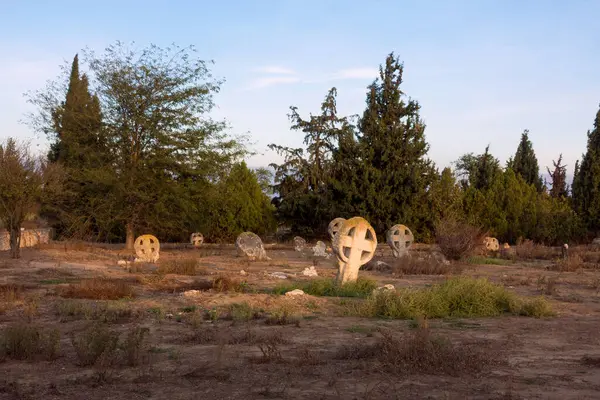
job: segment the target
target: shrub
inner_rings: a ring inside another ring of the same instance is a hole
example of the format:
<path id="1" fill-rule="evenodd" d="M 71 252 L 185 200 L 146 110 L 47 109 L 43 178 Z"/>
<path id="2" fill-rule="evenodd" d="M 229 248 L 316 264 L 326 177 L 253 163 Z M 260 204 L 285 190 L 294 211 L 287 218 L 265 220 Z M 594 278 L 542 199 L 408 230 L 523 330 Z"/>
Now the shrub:
<path id="1" fill-rule="evenodd" d="M 145 341 L 146 337 L 149 332 L 149 329 L 145 327 L 135 327 L 128 332 L 124 341 L 119 347 L 123 353 L 125 363 L 129 366 L 137 366 L 141 361 L 146 342 Z"/>
<path id="2" fill-rule="evenodd" d="M 524 259 L 537 259 L 550 260 L 555 258 L 559 256 L 560 252 L 554 248 L 534 243 L 532 240 L 525 240 L 519 242 L 516 247 L 516 253 L 519 258 Z"/>
<path id="3" fill-rule="evenodd" d="M 453 217 L 446 217 L 438 222 L 435 228 L 436 240 L 442 253 L 449 259 L 454 260 L 458 260 L 464 257 L 471 255 L 476 248 L 480 246 L 485 235 L 482 230 L 458 219 Z"/>
<path id="4" fill-rule="evenodd" d="M 360 276 L 356 282 L 349 282 L 342 285 L 338 285 L 335 280 L 329 279 L 317 279 L 302 283 L 284 284 L 276 286 L 272 291 L 276 294 L 282 294 L 295 289 L 300 289 L 309 295 L 320 296 L 345 297 L 368 297 L 378 286 L 375 281 Z"/>
<path id="5" fill-rule="evenodd" d="M 102 300 L 115 300 L 123 298 L 131 298 L 135 296 L 133 289 L 128 283 L 123 280 L 97 277 L 92 279 L 87 279 L 77 283 L 70 284 L 65 288 L 59 289 L 59 296 L 66 298 L 76 298 Z"/>
<path id="6" fill-rule="evenodd" d="M 471 374 L 479 372 L 504 361 L 499 355 L 484 348 L 479 344 L 467 344 L 455 345 L 445 338 L 431 335 L 429 329 L 420 327 L 408 338 L 398 335 L 387 329 L 378 329 L 380 334 L 374 344 L 355 344 L 342 347 L 336 354 L 336 359 L 353 360 L 370 360 L 369 366 L 374 362 L 383 370 L 389 373 L 408 375 L 409 374 L 441 374 L 456 376 L 467 373 Z"/>
<path id="7" fill-rule="evenodd" d="M 96 365 L 109 366 L 115 363 L 116 359 L 116 354 L 119 338 L 119 334 L 100 325 L 95 325 L 81 333 L 80 336 L 72 338 L 72 343 L 74 347 L 80 366 L 92 366 Z"/>
<path id="8" fill-rule="evenodd" d="M 532 301 L 523 300 L 502 286 L 494 284 L 485 279 L 475 279 L 468 277 L 455 277 L 447 280 L 443 283 L 422 289 L 408 289 L 401 291 L 386 291 L 372 295 L 365 301 L 361 303 L 353 303 L 348 306 L 348 313 L 362 316 L 401 319 L 460 317 L 485 317 L 496 316 L 506 313 L 538 317 L 551 315 L 550 306 L 542 299 L 536 299 Z"/>
<path id="9" fill-rule="evenodd" d="M 56 303 L 55 308 L 55 314 L 60 317 L 60 321 L 63 322 L 70 320 L 82 319 L 89 320 L 96 320 L 105 323 L 116 323 L 136 317 L 137 313 L 126 305 L 120 303 L 102 302 L 92 302 L 84 300 L 64 300 Z"/>
<path id="10" fill-rule="evenodd" d="M 244 281 L 240 281 L 234 278 L 226 276 L 219 276 L 213 280 L 212 285 L 212 289 L 218 292 L 246 292 L 248 288 L 248 284 Z"/>
<path id="11" fill-rule="evenodd" d="M 29 360 L 37 358 L 41 358 L 47 360 L 52 360 L 56 358 L 59 352 L 60 338 L 60 331 L 53 329 L 43 329 L 33 325 L 21 323 L 17 323 L 9 326 L 3 329 L 0 336 L 0 357 L 21 360 Z"/>

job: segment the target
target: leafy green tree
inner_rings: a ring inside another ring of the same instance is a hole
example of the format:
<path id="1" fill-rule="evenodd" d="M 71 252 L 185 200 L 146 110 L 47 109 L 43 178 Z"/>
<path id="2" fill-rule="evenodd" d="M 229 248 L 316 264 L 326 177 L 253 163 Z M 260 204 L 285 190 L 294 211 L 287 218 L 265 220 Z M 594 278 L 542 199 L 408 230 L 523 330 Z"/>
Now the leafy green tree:
<path id="1" fill-rule="evenodd" d="M 508 167 L 512 169 L 517 175 L 521 175 L 528 184 L 533 184 L 538 191 L 542 191 L 544 187 L 542 179 L 540 176 L 538 161 L 534 152 L 532 143 L 529 138 L 529 131 L 525 129 L 521 136 L 520 142 L 514 157 L 509 163 Z"/>
<path id="2" fill-rule="evenodd" d="M 20 248 L 21 226 L 29 214 L 36 213 L 45 195 L 50 194 L 57 191 L 57 186 L 61 183 L 56 168 L 49 167 L 41 160 L 33 156 L 26 145 L 17 143 L 14 139 L 10 138 L 0 145 L 0 222 L 9 230 L 10 240 L 10 253 L 12 258 L 20 258 Z"/>
<path id="3" fill-rule="evenodd" d="M 489 144 L 483 154 L 475 155 L 472 153 L 468 153 L 460 157 L 455 163 L 456 173 L 461 179 L 461 184 L 463 188 L 471 187 L 478 190 L 484 190 L 489 189 L 492 184 L 498 176 L 502 174 L 502 170 L 500 166 L 499 160 L 489 153 Z"/>
<path id="4" fill-rule="evenodd" d="M 587 148 L 579 168 L 576 167 L 575 175 L 573 185 L 573 200 L 575 209 L 582 218 L 584 223 L 592 233 L 598 234 L 600 225 L 600 109 L 596 115 L 594 123 L 594 129 L 587 132 Z"/>
<path id="5" fill-rule="evenodd" d="M 202 193 L 230 170 L 231 166 L 247 153 L 242 138 L 233 138 L 226 134 L 226 123 L 213 121 L 208 115 L 213 106 L 213 94 L 219 91 L 221 82 L 213 79 L 206 62 L 195 57 L 194 48 L 180 48 L 176 46 L 163 48 L 153 45 L 136 51 L 118 41 L 99 56 L 88 50 L 85 57 L 102 113 L 102 133 L 108 145 L 102 155 L 100 167 L 85 172 L 86 183 L 97 186 L 92 192 L 86 214 L 94 218 L 92 222 L 107 237 L 126 238 L 126 248 L 132 248 L 136 232 L 151 231 L 160 237 L 187 236 L 188 232 L 181 232 L 203 211 L 200 207 L 208 201 Z M 33 102 L 39 106 L 39 113 L 33 121 L 40 129 L 48 131 L 48 117 L 56 109 L 60 95 L 60 85 L 51 85 L 34 97 Z"/>
<path id="6" fill-rule="evenodd" d="M 257 234 L 261 235 L 274 230 L 276 223 L 274 216 L 274 207 L 270 204 L 270 200 L 262 190 L 256 173 L 247 168 L 246 164 L 243 162 L 234 166 L 227 177 L 217 185 L 213 203 L 209 209 L 208 226 L 205 226 L 207 234 L 214 241 L 232 241 L 241 233 L 245 231 L 251 231 Z"/>
<path id="7" fill-rule="evenodd" d="M 358 124 L 359 132 L 358 145 L 360 152 L 360 162 L 358 166 L 355 196 L 361 200 L 361 208 L 377 232 L 382 233 L 392 225 L 402 223 L 414 227 L 418 226 L 429 232 L 433 230 L 433 220 L 428 209 L 428 190 L 435 178 L 435 170 L 433 164 L 427 157 L 429 147 L 425 137 L 425 125 L 419 116 L 420 104 L 412 99 L 405 100 L 401 89 L 403 70 L 403 65 L 392 52 L 386 59 L 385 65 L 380 66 L 379 76 L 368 88 L 366 108 Z M 417 238 L 424 233 L 417 231 Z"/>

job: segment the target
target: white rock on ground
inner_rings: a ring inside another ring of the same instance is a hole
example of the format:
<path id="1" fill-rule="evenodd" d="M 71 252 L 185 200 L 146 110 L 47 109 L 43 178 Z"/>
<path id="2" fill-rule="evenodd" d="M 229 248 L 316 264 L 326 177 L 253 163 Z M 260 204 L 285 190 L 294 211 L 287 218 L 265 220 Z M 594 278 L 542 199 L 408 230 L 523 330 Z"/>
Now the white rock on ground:
<path id="1" fill-rule="evenodd" d="M 304 294 L 306 293 L 299 289 L 295 289 L 293 290 L 285 293 L 285 296 L 288 296 L 293 297 L 291 296 L 306 295 Z"/>
<path id="2" fill-rule="evenodd" d="M 272 277 L 273 277 L 281 279 L 287 279 L 288 277 L 285 273 L 279 272 L 274 272 L 269 275 Z"/>
<path id="3" fill-rule="evenodd" d="M 183 297 L 190 298 L 192 298 L 197 297 L 201 295 L 201 291 L 197 290 L 189 290 L 182 293 Z"/>
<path id="4" fill-rule="evenodd" d="M 311 277 L 315 277 L 319 275 L 318 274 L 314 266 L 312 266 L 307 268 L 306 268 L 303 270 L 302 275 Z"/>

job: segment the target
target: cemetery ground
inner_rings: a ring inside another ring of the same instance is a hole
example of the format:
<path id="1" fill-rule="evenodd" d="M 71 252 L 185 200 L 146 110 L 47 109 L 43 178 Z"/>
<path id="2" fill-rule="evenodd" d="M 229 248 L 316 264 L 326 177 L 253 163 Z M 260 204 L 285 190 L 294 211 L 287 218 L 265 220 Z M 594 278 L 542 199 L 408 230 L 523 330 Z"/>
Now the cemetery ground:
<path id="1" fill-rule="evenodd" d="M 477 257 L 447 265 L 418 255 L 428 253 L 428 246 L 414 245 L 411 258 L 395 259 L 385 244 L 380 244 L 374 260 L 388 263 L 360 271 L 358 283 L 339 289 L 330 283 L 336 272 L 335 258 L 315 258 L 310 251 L 299 253 L 290 245 L 265 245 L 270 261 L 249 261 L 237 256 L 233 245 L 161 245 L 161 259 L 155 264 L 118 265 L 117 260 L 128 253 L 117 246 L 57 242 L 22 250 L 22 260 L 12 260 L 0 252 L 0 356 L 0 399 L 251 399 L 274 398 L 305 399 L 593 399 L 600 393 L 600 250 L 573 246 L 568 262 L 560 260 L 560 249 L 524 244 L 508 259 Z M 372 295 L 373 288 L 392 283 L 398 291 Z M 301 271 L 314 265 L 319 277 L 305 277 Z M 283 293 L 298 288 L 306 295 L 287 296 Z M 274 272 L 285 273 L 288 279 L 272 276 Z"/>

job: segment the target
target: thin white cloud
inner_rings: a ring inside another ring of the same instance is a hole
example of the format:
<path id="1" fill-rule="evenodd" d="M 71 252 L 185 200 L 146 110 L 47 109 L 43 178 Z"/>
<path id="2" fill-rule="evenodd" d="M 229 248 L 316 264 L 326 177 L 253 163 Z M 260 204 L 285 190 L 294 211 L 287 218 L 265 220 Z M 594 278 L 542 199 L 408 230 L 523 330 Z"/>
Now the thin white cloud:
<path id="1" fill-rule="evenodd" d="M 299 82 L 301 78 L 290 76 L 272 76 L 270 77 L 265 77 L 256 79 L 251 82 L 248 89 L 258 89 L 281 84 L 290 84 Z"/>
<path id="2" fill-rule="evenodd" d="M 285 67 L 279 66 L 263 66 L 265 67 L 260 67 L 255 69 L 255 72 L 263 73 L 268 74 L 295 75 L 295 71 L 291 69 Z"/>
<path id="3" fill-rule="evenodd" d="M 343 69 L 333 74 L 333 79 L 374 79 L 379 76 L 379 72 L 377 68 L 351 68 L 347 69 Z"/>

